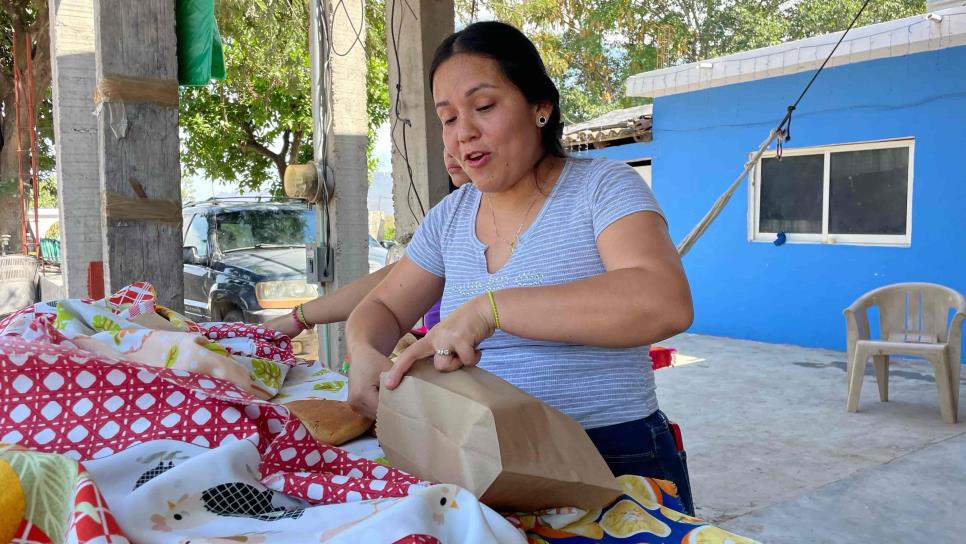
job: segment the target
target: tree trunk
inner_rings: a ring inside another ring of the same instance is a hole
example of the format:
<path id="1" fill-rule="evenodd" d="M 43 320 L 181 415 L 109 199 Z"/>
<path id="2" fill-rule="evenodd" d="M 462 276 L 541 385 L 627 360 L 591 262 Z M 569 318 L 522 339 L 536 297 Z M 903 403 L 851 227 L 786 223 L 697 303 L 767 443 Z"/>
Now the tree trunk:
<path id="1" fill-rule="evenodd" d="M 292 143 L 290 149 L 289 148 L 288 164 L 294 164 L 298 162 L 299 154 L 302 142 L 303 134 L 303 130 L 296 130 L 292 135 Z"/>
<path id="2" fill-rule="evenodd" d="M 18 162 L 18 142 L 16 108 L 14 86 L 12 77 L 0 85 L 7 93 L 1 97 L 4 115 L 1 124 L 3 139 L 0 149 L 0 219 L 0 235 L 11 234 L 10 251 L 20 252 L 22 247 L 20 234 L 21 214 L 18 184 L 19 173 Z M 21 97 L 21 123 L 20 144 L 24 150 L 24 184 L 29 185 L 30 165 L 30 135 L 27 129 L 28 115 L 36 121 L 37 113 L 36 106 L 41 103 L 49 88 L 51 80 L 49 18 L 45 9 L 38 16 L 32 28 L 14 28 L 13 38 L 17 44 L 25 43 L 25 37 L 29 31 L 33 37 L 32 65 L 35 109 L 27 111 L 26 96 Z M 20 47 L 15 60 L 26 78 L 27 74 L 24 47 Z M 39 237 L 44 233 L 34 233 Z"/>
<path id="3" fill-rule="evenodd" d="M 284 159 L 278 158 L 273 160 L 279 176 L 279 181 L 281 184 L 284 180 L 284 176 L 287 165 Z"/>
<path id="4" fill-rule="evenodd" d="M 0 211 L 0 235 L 11 235 L 8 250 L 15 253 L 21 252 L 21 207 L 19 199 L 18 182 L 16 117 L 14 113 L 14 101 L 12 91 L 3 104 L 4 111 L 11 113 L 3 117 L 2 128 L 4 139 L 3 146 L 0 150 Z"/>
<path id="5" fill-rule="evenodd" d="M 11 235 L 10 242 L 5 251 L 11 253 L 21 253 L 22 249 L 20 231 L 20 210 L 18 204 L 18 193 L 15 187 L 13 191 L 6 191 L 0 195 L 0 224 L 0 235 Z"/>
<path id="6" fill-rule="evenodd" d="M 281 152 L 277 153 L 258 141 L 256 137 L 252 126 L 250 124 L 242 126 L 248 137 L 247 141 L 241 142 L 241 149 L 260 154 L 264 156 L 270 160 L 276 168 L 279 178 L 279 183 L 283 183 L 284 175 L 287 166 L 286 157 L 290 142 L 291 133 L 286 130 L 283 136 L 283 148 Z"/>

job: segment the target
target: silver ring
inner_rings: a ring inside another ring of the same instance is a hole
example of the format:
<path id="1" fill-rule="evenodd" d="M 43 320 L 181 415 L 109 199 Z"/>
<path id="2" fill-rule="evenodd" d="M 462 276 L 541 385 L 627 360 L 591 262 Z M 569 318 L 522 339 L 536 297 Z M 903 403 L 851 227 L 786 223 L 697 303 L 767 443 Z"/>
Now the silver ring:
<path id="1" fill-rule="evenodd" d="M 443 357 L 447 357 L 451 355 L 452 353 L 450 349 L 440 349 L 436 350 L 436 355 Z"/>

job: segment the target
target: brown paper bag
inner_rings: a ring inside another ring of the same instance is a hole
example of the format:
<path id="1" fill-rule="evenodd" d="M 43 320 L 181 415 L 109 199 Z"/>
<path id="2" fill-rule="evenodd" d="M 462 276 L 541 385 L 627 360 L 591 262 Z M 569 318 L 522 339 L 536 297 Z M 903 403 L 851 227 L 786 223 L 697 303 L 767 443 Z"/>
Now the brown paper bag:
<path id="1" fill-rule="evenodd" d="M 604 507 L 620 495 L 621 487 L 582 427 L 574 420 L 482 369 L 471 367 L 448 373 L 437 372 L 427 360 L 417 363 L 395 391 L 381 388 L 375 429 L 386 457 L 392 465 L 425 480 L 458 485 L 469 490 L 488 506 L 505 511 L 530 512 L 546 508 L 573 506 L 588 510 Z"/>

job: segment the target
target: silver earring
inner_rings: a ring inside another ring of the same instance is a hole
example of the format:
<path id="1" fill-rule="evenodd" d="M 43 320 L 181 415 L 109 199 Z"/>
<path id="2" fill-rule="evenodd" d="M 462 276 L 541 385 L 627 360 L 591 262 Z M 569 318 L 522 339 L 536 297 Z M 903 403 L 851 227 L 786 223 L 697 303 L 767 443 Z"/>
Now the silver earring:
<path id="1" fill-rule="evenodd" d="M 541 115 L 537 118 L 536 122 L 539 127 L 541 127 L 545 126 L 547 122 L 547 118 L 545 116 Z"/>

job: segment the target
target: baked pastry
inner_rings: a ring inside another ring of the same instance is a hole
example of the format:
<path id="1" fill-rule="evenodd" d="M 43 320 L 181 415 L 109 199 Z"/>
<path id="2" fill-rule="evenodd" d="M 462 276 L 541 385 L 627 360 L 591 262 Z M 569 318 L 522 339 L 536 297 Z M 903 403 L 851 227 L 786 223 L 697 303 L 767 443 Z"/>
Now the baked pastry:
<path id="1" fill-rule="evenodd" d="M 354 412 L 347 402 L 323 399 L 309 399 L 289 402 L 283 405 L 300 419 L 314 438 L 321 443 L 329 445 L 338 446 L 354 439 L 366 433 L 374 421 Z"/>

